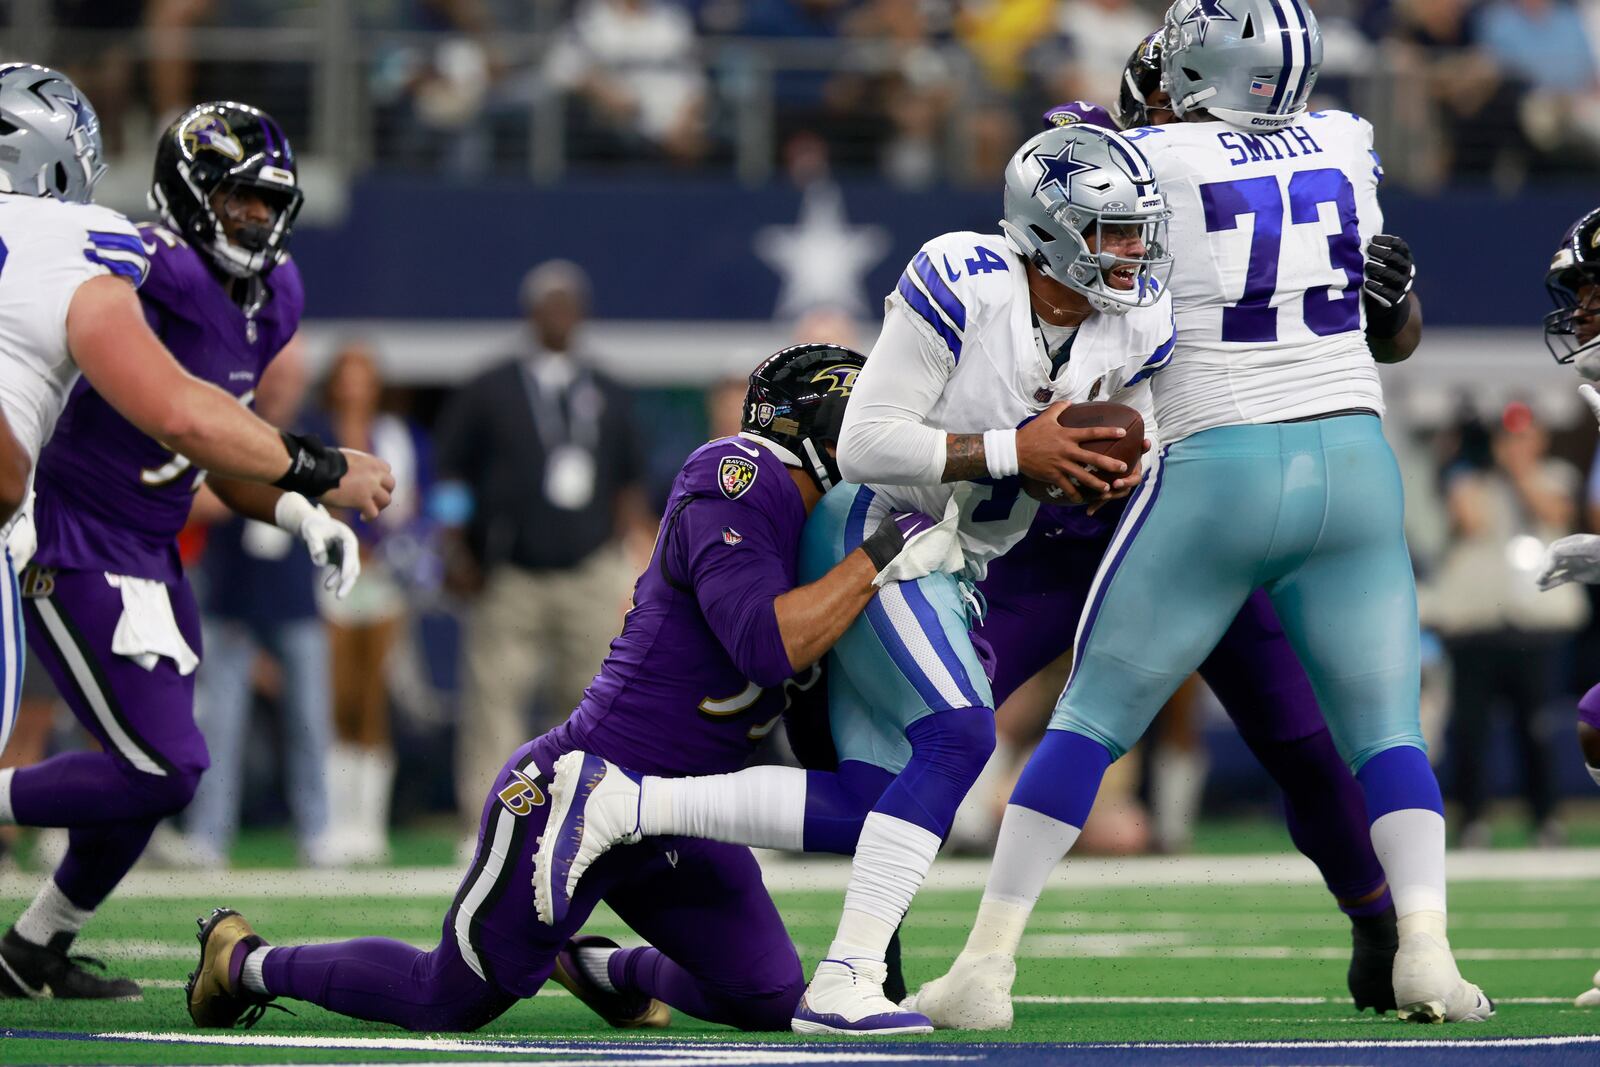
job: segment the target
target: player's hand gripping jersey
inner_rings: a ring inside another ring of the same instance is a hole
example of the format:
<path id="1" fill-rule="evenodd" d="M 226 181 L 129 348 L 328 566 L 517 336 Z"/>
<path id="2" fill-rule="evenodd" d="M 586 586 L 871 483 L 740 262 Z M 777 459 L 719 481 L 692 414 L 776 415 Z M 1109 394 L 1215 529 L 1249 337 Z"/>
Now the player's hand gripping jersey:
<path id="1" fill-rule="evenodd" d="M 23 195 L 0 195 L 0 406 L 18 441 L 36 462 L 43 443 L 48 440 L 79 372 L 68 350 L 66 323 L 70 302 L 80 285 L 101 274 L 116 274 L 139 286 L 148 271 L 147 251 L 135 227 L 119 213 L 98 206 Z"/>
<path id="2" fill-rule="evenodd" d="M 1372 149 L 1372 127 L 1366 120 L 1344 111 L 1307 113 L 1274 132 L 1247 132 L 1220 122 L 1183 122 L 1128 131 L 1147 157 L 1172 210 L 1171 243 L 1178 250 L 1170 283 L 1177 314 L 1178 357 L 1154 385 L 1156 410 L 1164 440 L 1169 443 L 1213 426 L 1284 421 L 1346 409 L 1384 410 L 1379 379 L 1365 336 L 1362 302 L 1363 250 L 1383 225 L 1376 192 L 1383 172 Z"/>
<path id="3" fill-rule="evenodd" d="M 1169 361 L 1173 350 L 1172 302 L 1165 292 L 1149 307 L 1135 308 L 1124 315 L 1091 314 L 1068 341 L 1067 356 L 1052 377 L 1052 359 L 1031 308 L 1024 263 L 1000 235 L 957 231 L 928 241 L 912 260 L 887 299 L 884 329 L 857 381 L 841 436 L 841 471 L 848 480 L 871 484 L 888 508 L 940 516 L 959 483 L 940 483 L 946 463 L 946 433 L 971 434 L 1019 426 L 1056 401 L 1111 400 L 1138 408 L 1155 438 L 1148 378 Z M 1039 506 L 1016 478 L 984 479 L 961 503 L 960 532 L 971 576 L 982 577 L 990 560 L 1004 553 L 1025 534 Z"/>

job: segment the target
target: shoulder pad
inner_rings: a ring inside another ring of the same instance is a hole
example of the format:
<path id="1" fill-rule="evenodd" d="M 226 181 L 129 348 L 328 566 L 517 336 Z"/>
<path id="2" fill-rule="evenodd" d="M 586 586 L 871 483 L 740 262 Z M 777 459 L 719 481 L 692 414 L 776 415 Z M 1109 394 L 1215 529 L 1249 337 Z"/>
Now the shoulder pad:
<path id="1" fill-rule="evenodd" d="M 760 500 L 772 492 L 771 486 L 788 481 L 787 468 L 767 447 L 735 437 L 717 439 L 701 447 L 686 460 L 680 478 L 682 490 L 699 496 L 732 500 Z"/>
<path id="2" fill-rule="evenodd" d="M 141 287 L 141 298 L 151 302 L 177 307 L 181 297 L 190 292 L 197 283 L 209 280 L 210 275 L 200 256 L 183 238 L 164 226 L 155 223 L 139 226 L 139 233 L 149 258 L 150 268 L 147 280 Z"/>
<path id="3" fill-rule="evenodd" d="M 148 276 L 150 251 L 134 224 L 119 212 L 94 204 L 73 205 L 72 224 L 80 229 L 84 257 L 90 262 L 106 268 L 112 273 L 128 279 L 136 286 L 141 286 Z"/>
<path id="4" fill-rule="evenodd" d="M 1012 293 L 1012 272 L 1021 269 L 1020 261 L 1001 235 L 956 231 L 930 240 L 914 255 L 897 281 L 895 296 L 902 300 L 914 319 L 945 344 L 958 363 L 965 338 L 977 322 L 1008 302 Z"/>

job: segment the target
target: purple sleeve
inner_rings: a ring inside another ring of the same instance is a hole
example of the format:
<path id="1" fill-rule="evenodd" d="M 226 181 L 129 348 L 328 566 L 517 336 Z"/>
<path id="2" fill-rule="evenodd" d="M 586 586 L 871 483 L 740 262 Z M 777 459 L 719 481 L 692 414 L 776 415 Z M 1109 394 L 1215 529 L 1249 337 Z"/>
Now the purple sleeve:
<path id="1" fill-rule="evenodd" d="M 729 501 L 718 498 L 696 498 L 679 512 L 670 535 L 671 572 L 678 581 L 691 587 L 712 632 L 747 679 L 764 688 L 776 686 L 795 673 L 785 651 L 776 616 L 774 599 L 793 588 L 794 559 L 786 557 L 770 517 L 753 501 Z"/>

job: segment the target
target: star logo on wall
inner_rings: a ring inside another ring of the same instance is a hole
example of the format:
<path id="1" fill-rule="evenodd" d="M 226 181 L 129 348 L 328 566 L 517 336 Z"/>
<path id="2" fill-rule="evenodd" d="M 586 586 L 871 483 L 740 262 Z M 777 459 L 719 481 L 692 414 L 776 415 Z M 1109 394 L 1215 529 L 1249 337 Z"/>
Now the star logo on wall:
<path id="1" fill-rule="evenodd" d="M 1070 140 L 1057 154 L 1047 156 L 1042 149 L 1035 150 L 1030 156 L 1041 165 L 1042 172 L 1032 194 L 1036 197 L 1048 186 L 1055 185 L 1062 199 L 1070 199 L 1070 179 L 1077 174 L 1098 169 L 1097 165 L 1073 159 L 1073 154 L 1079 142 Z"/>
<path id="2" fill-rule="evenodd" d="M 841 190 L 830 182 L 817 180 L 804 189 L 798 216 L 792 226 L 768 225 L 755 232 L 754 252 L 782 279 L 775 314 L 780 317 L 796 316 L 820 307 L 836 308 L 856 315 L 868 312 L 864 278 L 887 255 L 891 246 L 890 233 L 882 226 L 848 224 Z"/>

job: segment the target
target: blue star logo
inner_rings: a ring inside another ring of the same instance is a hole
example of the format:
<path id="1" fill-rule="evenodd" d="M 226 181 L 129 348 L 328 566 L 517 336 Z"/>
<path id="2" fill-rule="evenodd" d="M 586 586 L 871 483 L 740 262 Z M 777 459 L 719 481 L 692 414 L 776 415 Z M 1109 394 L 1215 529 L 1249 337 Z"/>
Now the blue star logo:
<path id="1" fill-rule="evenodd" d="M 1076 174 L 1099 169 L 1095 164 L 1074 160 L 1073 154 L 1078 142 L 1074 140 L 1069 142 L 1055 155 L 1045 155 L 1042 149 L 1035 150 L 1031 156 L 1042 166 L 1042 173 L 1032 193 L 1036 197 L 1048 186 L 1055 184 L 1062 198 L 1070 198 L 1070 180 Z"/>
<path id="2" fill-rule="evenodd" d="M 1224 8 L 1221 0 L 1197 0 L 1196 4 L 1180 21 L 1180 25 L 1196 23 L 1196 35 L 1199 42 L 1204 43 L 1207 29 L 1212 21 L 1237 21 L 1236 17 Z"/>
<path id="3" fill-rule="evenodd" d="M 94 113 L 86 100 L 80 95 L 75 94 L 70 100 L 64 101 L 73 113 L 74 117 L 74 123 L 72 128 L 69 132 L 69 138 L 74 135 L 80 130 L 87 131 L 92 131 L 96 121 Z"/>

